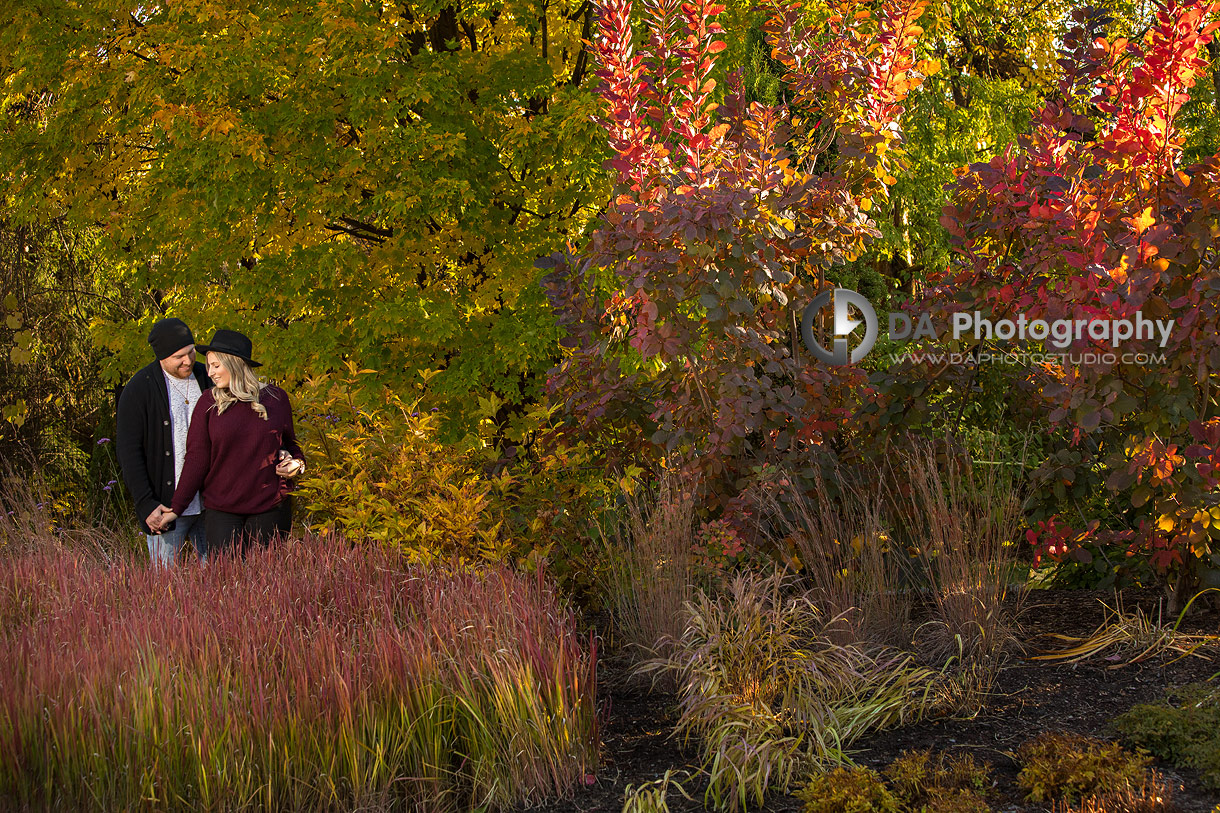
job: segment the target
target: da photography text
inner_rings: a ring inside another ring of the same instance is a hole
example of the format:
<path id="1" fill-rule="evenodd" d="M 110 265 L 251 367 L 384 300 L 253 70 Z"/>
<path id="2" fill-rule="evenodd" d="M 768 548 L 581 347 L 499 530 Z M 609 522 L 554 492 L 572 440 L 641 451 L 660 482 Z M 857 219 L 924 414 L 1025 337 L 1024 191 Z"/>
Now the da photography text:
<path id="1" fill-rule="evenodd" d="M 1167 345 L 1175 320 L 1150 320 L 1138 311 L 1133 319 L 1030 319 L 1023 313 L 1012 319 L 988 319 L 979 311 L 952 314 L 951 334 L 953 339 L 968 337 L 978 340 L 1043 341 L 1056 349 L 1064 349 L 1085 338 L 1108 343 L 1115 348 L 1127 340 L 1158 341 L 1161 349 Z M 824 364 L 838 365 L 856 363 L 872 349 L 879 332 L 878 315 L 866 298 L 851 289 L 836 288 L 819 294 L 804 310 L 801 322 L 802 339 L 807 349 Z M 889 312 L 888 317 L 888 337 L 894 341 L 917 339 L 939 340 L 941 335 L 929 313 L 916 315 L 903 312 Z M 813 331 L 814 321 L 822 310 L 833 305 L 833 341 L 830 348 L 823 346 Z M 857 345 L 851 349 L 849 339 L 860 327 L 864 328 Z M 853 307 L 862 318 L 853 318 Z"/>

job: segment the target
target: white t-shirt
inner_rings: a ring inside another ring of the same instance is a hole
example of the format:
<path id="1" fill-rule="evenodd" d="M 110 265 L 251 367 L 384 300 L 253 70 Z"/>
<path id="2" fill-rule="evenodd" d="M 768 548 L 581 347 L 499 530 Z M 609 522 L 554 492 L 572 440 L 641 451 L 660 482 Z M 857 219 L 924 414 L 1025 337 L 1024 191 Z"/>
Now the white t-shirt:
<path id="1" fill-rule="evenodd" d="M 202 395 L 202 391 L 193 373 L 184 380 L 176 378 L 164 372 L 167 387 L 175 464 L 175 484 L 177 484 L 184 464 L 189 426 L 194 408 Z M 200 495 L 196 493 L 182 515 L 186 516 L 200 513 L 202 509 Z"/>

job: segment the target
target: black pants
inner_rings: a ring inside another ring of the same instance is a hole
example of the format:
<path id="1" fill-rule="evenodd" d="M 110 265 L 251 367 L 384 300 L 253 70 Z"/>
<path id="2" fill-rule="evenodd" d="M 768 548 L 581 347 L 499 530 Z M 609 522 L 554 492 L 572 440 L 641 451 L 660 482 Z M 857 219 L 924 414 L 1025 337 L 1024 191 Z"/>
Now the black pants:
<path id="1" fill-rule="evenodd" d="M 256 514 L 235 514 L 209 508 L 205 513 L 205 530 L 207 535 L 209 556 L 216 555 L 222 556 L 237 554 L 244 555 L 252 545 L 267 547 L 275 535 L 287 533 L 291 527 L 291 496 L 267 512 Z"/>

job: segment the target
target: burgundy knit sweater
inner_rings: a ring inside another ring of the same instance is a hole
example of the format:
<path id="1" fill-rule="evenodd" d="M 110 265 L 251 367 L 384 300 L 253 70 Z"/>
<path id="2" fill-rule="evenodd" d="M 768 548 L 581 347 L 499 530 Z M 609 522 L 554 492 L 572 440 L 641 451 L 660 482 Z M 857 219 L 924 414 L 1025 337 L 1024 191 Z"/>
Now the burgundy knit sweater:
<path id="1" fill-rule="evenodd" d="M 176 488 L 171 509 L 180 516 L 196 491 L 201 491 L 204 508 L 239 514 L 254 514 L 268 511 L 277 505 L 288 491 L 288 481 L 276 474 L 279 450 L 285 448 L 296 458 L 305 460 L 294 433 L 291 408 L 286 392 L 273 385 L 267 385 L 258 398 L 267 411 L 267 421 L 260 418 L 249 403 L 239 402 L 230 405 L 222 415 L 217 413 L 213 388 L 204 392 L 193 412 L 188 434 L 185 460 Z"/>

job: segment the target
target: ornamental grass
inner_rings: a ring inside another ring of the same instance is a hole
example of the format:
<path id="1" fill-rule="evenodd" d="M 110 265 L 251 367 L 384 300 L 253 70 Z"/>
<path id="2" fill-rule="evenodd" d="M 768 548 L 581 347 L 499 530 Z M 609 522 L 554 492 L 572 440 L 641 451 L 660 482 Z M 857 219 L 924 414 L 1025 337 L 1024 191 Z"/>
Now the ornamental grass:
<path id="1" fill-rule="evenodd" d="M 933 709 L 939 673 L 916 664 L 911 656 L 880 645 L 836 643 L 843 617 L 830 618 L 815 605 L 814 594 L 781 573 L 766 575 L 744 573 L 734 577 L 723 595 L 711 596 L 701 590 L 687 608 L 687 624 L 681 640 L 671 642 L 668 655 L 640 666 L 641 673 L 666 672 L 675 674 L 679 688 L 679 718 L 674 735 L 697 744 L 708 785 L 703 801 L 713 809 L 734 811 L 761 808 L 772 790 L 788 790 L 795 779 L 811 770 L 850 762 L 848 751 L 865 733 L 916 721 Z"/>
<path id="2" fill-rule="evenodd" d="M 390 552 L 310 536 L 240 559 L 158 570 L 137 559 L 105 564 L 83 553 L 64 548 L 0 558 L 0 719 L 0 807 L 189 810 L 401 808 L 429 810 L 503 809 L 568 795 L 595 767 L 597 740 L 595 709 L 596 656 L 576 634 L 572 616 L 541 576 L 525 577 L 495 566 L 477 573 L 410 567 Z"/>

